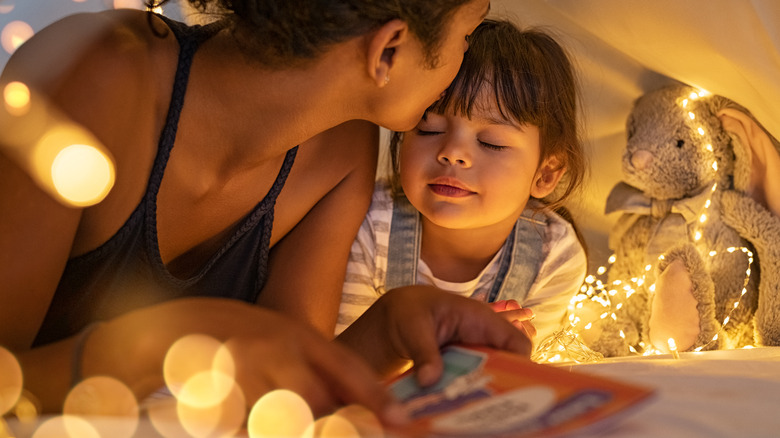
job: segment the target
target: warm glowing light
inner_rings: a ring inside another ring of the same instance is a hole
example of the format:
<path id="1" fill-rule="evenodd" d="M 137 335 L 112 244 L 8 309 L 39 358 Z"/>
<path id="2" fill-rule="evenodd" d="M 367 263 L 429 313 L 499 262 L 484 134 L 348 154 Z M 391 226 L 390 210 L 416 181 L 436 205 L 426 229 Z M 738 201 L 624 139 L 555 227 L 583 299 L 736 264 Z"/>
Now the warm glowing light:
<path id="1" fill-rule="evenodd" d="M 14 53 L 16 49 L 34 35 L 34 32 L 31 26 L 25 22 L 16 20 L 18 21 L 12 21 L 5 26 L 0 34 L 0 44 L 6 52 L 10 54 Z"/>
<path id="2" fill-rule="evenodd" d="M 3 97 L 6 110 L 12 115 L 17 116 L 21 116 L 27 113 L 30 107 L 30 89 L 23 83 L 15 81 L 7 84 L 3 90 Z"/>
<path id="3" fill-rule="evenodd" d="M 173 344 L 166 355 L 163 365 L 163 375 L 167 386 L 173 395 L 183 402 L 194 407 L 204 408 L 221 403 L 234 388 L 235 364 L 229 351 L 217 340 L 208 336 L 196 334 L 183 337 Z"/>
<path id="4" fill-rule="evenodd" d="M 700 96 L 695 92 L 693 92 L 689 95 L 690 99 L 694 100 L 698 98 Z"/>
<path id="5" fill-rule="evenodd" d="M 21 367 L 14 355 L 9 351 L 0 346 L 0 417 L 13 408 L 19 399 L 22 393 L 23 383 L 23 379 Z"/>
<path id="6" fill-rule="evenodd" d="M 114 184 L 114 168 L 111 159 L 98 149 L 92 146 L 80 144 L 72 144 L 62 149 L 56 156 L 51 165 L 51 172 L 54 188 L 65 200 L 75 206 L 85 206 L 92 205 L 102 200 L 108 193 Z"/>
<path id="7" fill-rule="evenodd" d="M 609 257 L 608 262 L 611 264 L 615 262 L 616 260 L 616 255 L 613 254 Z"/>
<path id="8" fill-rule="evenodd" d="M 65 416 L 57 416 L 49 419 L 39 426 L 32 435 L 32 438 L 102 438 L 97 430 L 88 422 L 80 417 L 64 415 Z"/>
<path id="9" fill-rule="evenodd" d="M 682 102 L 682 106 L 683 108 L 687 107 L 688 101 L 688 99 L 684 99 Z"/>
<path id="10" fill-rule="evenodd" d="M 695 118 L 695 116 L 693 112 L 689 112 L 688 115 L 691 120 L 694 120 Z"/>
<path id="11" fill-rule="evenodd" d="M 706 222 L 707 218 L 707 215 L 705 214 L 701 214 L 700 219 L 699 217 L 699 222 L 702 223 Z"/>
<path id="12" fill-rule="evenodd" d="M 0 4 L 0 14 L 5 14 L 9 13 L 14 9 L 15 5 L 13 4 Z"/>
<path id="13" fill-rule="evenodd" d="M 329 415 L 321 418 L 314 422 L 304 434 L 308 436 L 314 436 L 320 438 L 360 438 L 361 435 L 353 424 L 348 420 L 338 415 Z"/>
<path id="14" fill-rule="evenodd" d="M 597 274 L 599 275 L 603 275 L 606 271 L 606 267 L 602 266 L 600 266 L 597 270 Z"/>
<path id="15" fill-rule="evenodd" d="M 250 412 L 247 423 L 247 431 L 250 438 L 284 437 L 312 437 L 310 426 L 314 423 L 313 415 L 307 403 L 298 395 L 291 391 L 282 389 L 272 391 L 266 394 L 255 403 Z"/>
<path id="16" fill-rule="evenodd" d="M 699 241 L 702 237 L 702 232 L 697 230 L 695 233 L 694 238 L 695 241 Z"/>
<path id="17" fill-rule="evenodd" d="M 35 424 L 38 420 L 39 414 L 41 410 L 40 408 L 40 404 L 34 396 L 26 390 L 22 390 L 22 394 L 13 409 L 13 413 L 19 421 L 21 423 L 30 425 Z"/>
<path id="18" fill-rule="evenodd" d="M 713 162 L 712 165 L 713 170 L 717 171 L 718 169 L 718 167 L 717 162 Z"/>
<path id="19" fill-rule="evenodd" d="M 124 8 L 145 10 L 145 6 L 143 0 L 114 0 L 113 5 L 114 9 L 120 9 Z"/>
<path id="20" fill-rule="evenodd" d="M 137 427 L 139 419 L 139 407 L 134 395 L 128 387 L 116 379 L 105 376 L 96 376 L 83 380 L 70 391 L 63 405 L 63 414 L 73 417 L 80 417 L 86 421 L 103 437 L 129 438 L 133 436 Z"/>
<path id="21" fill-rule="evenodd" d="M 220 403 L 203 408 L 190 405 L 179 400 L 176 406 L 176 416 L 180 422 L 183 429 L 187 432 L 187 436 L 196 437 L 234 437 L 241 428 L 246 418 L 246 403 L 243 394 L 238 385 L 233 385 L 231 392 L 226 395 Z"/>
<path id="22" fill-rule="evenodd" d="M 698 128 L 697 129 L 698 133 L 703 136 L 705 133 L 704 129 L 700 127 Z"/>
<path id="23" fill-rule="evenodd" d="M 707 144 L 706 146 L 706 150 L 710 151 L 711 152 L 713 151 L 713 147 L 712 144 Z"/>

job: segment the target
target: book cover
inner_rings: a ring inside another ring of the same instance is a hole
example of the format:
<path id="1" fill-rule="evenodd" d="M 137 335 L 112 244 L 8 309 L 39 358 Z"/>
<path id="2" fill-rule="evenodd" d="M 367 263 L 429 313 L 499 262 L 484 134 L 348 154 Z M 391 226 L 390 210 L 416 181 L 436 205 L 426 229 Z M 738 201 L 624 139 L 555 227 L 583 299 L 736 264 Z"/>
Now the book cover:
<path id="1" fill-rule="evenodd" d="M 549 365 L 539 364 L 519 355 L 481 347 L 451 346 L 443 350 L 444 374 L 437 384 L 424 388 L 418 385 L 411 370 L 390 382 L 390 389 L 410 410 L 413 422 L 391 432 L 397 436 L 410 437 L 503 437 L 554 436 L 607 424 L 620 419 L 653 395 L 652 390 L 605 378 L 567 370 Z"/>

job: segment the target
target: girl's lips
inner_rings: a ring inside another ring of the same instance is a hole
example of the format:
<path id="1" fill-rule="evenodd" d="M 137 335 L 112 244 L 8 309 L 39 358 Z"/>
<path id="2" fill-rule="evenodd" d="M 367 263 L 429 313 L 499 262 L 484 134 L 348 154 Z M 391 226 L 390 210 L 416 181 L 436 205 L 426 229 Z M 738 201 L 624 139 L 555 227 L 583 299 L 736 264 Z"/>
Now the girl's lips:
<path id="1" fill-rule="evenodd" d="M 446 184 L 428 184 L 433 193 L 442 196 L 449 197 L 453 197 L 457 198 L 464 197 L 471 195 L 473 192 L 462 188 Z"/>

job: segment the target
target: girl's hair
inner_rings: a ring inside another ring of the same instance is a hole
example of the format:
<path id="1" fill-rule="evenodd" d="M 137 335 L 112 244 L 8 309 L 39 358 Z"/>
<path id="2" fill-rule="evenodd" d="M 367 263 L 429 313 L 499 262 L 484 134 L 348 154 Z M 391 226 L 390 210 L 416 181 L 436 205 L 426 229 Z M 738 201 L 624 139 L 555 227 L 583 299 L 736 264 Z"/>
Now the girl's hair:
<path id="1" fill-rule="evenodd" d="M 579 94 L 573 67 L 565 51 L 552 37 L 538 29 L 521 30 L 509 21 L 485 20 L 469 37 L 469 47 L 457 76 L 440 99 L 426 110 L 438 114 L 449 112 L 464 115 L 470 118 L 481 91 L 485 87 L 501 115 L 508 121 L 538 126 L 540 134 L 540 165 L 546 157 L 556 156 L 567 172 L 552 195 L 544 199 L 547 208 L 557 210 L 575 189 L 581 185 L 586 171 L 586 160 L 579 132 L 578 109 Z M 403 134 L 396 132 L 391 135 L 390 150 L 394 193 L 400 193 L 399 174 L 399 152 Z"/>
<path id="2" fill-rule="evenodd" d="M 422 43 L 427 68 L 434 68 L 438 61 L 438 51 L 446 33 L 450 20 L 459 7 L 473 0 L 281 0 L 180 0 L 187 2 L 196 9 L 227 21 L 239 43 L 257 60 L 268 67 L 278 67 L 295 66 L 315 58 L 330 46 L 374 30 L 394 19 L 400 19 L 408 25 L 411 33 Z M 147 8 L 151 9 L 165 4 L 170 0 L 145 0 Z"/>

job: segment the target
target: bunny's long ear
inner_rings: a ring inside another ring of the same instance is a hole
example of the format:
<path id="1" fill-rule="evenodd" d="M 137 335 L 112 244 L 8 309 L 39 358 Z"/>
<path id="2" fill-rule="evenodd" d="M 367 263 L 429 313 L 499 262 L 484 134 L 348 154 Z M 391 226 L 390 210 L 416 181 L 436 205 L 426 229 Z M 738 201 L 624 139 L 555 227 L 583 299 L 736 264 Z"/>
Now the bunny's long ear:
<path id="1" fill-rule="evenodd" d="M 736 160 L 734 174 L 734 183 L 736 189 L 748 195 L 780 217 L 780 180 L 777 176 L 780 171 L 780 142 L 773 138 L 748 114 L 740 110 L 732 108 L 724 108 L 717 112 L 724 130 L 731 136 Z"/>

